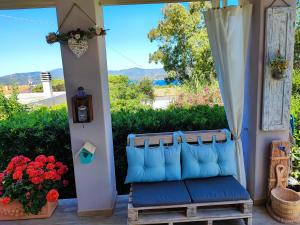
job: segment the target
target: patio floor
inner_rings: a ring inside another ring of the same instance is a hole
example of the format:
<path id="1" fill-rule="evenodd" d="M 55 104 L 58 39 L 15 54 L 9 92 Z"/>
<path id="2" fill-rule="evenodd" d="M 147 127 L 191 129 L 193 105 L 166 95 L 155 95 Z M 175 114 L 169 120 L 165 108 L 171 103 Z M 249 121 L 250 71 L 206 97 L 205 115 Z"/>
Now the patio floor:
<path id="1" fill-rule="evenodd" d="M 77 217 L 77 203 L 76 199 L 61 200 L 59 203 L 59 206 L 56 210 L 53 216 L 49 219 L 39 220 L 16 221 L 0 222 L 1 225 L 127 225 L 127 204 L 128 196 L 119 196 L 118 199 L 114 215 L 111 217 Z M 253 225 L 280 225 L 280 223 L 275 222 L 267 213 L 265 207 L 254 207 Z M 243 221 L 236 220 L 234 221 L 215 222 L 214 225 L 244 225 Z M 193 224 L 201 225 L 203 223 L 188 223 Z"/>

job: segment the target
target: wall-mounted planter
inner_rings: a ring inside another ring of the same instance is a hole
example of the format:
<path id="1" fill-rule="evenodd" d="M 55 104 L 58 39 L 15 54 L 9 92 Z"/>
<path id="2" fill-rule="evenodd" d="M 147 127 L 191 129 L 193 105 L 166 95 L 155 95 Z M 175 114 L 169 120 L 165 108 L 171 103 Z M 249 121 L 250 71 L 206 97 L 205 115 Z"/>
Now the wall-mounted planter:
<path id="1" fill-rule="evenodd" d="M 14 201 L 6 205 L 4 205 L 0 204 L 0 221 L 11 220 L 17 220 L 34 219 L 38 219 L 47 218 L 51 217 L 58 204 L 58 202 L 47 202 L 47 203 L 42 209 L 40 213 L 36 215 L 30 214 L 29 215 L 24 213 L 23 206 L 18 201 Z"/>
<path id="2" fill-rule="evenodd" d="M 287 77 L 285 74 L 285 71 L 272 70 L 271 73 L 272 71 L 272 78 L 276 80 L 281 80 Z"/>

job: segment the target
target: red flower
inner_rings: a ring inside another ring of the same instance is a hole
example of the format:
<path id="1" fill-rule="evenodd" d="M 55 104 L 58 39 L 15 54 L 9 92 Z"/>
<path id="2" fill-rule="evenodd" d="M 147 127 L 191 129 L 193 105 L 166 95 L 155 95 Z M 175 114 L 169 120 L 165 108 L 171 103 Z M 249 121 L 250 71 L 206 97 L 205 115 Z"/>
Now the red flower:
<path id="1" fill-rule="evenodd" d="M 47 159 L 48 162 L 51 163 L 55 163 L 55 157 L 53 156 L 48 156 Z"/>
<path id="2" fill-rule="evenodd" d="M 56 202 L 58 200 L 59 196 L 59 194 L 57 190 L 55 189 L 51 189 L 53 190 L 50 190 L 47 194 L 46 198 L 48 202 Z"/>
<path id="3" fill-rule="evenodd" d="M 34 184 L 39 184 L 43 182 L 43 178 L 39 177 L 33 177 L 33 179 L 32 177 L 30 181 Z"/>
<path id="4" fill-rule="evenodd" d="M 59 162 L 57 162 L 56 161 L 55 166 L 59 168 L 63 166 L 63 163 Z"/>
<path id="5" fill-rule="evenodd" d="M 56 176 L 57 176 L 56 172 L 53 170 L 45 172 L 43 176 L 45 178 L 43 179 L 52 180 L 56 180 Z"/>
<path id="6" fill-rule="evenodd" d="M 9 197 L 4 197 L 0 199 L 0 203 L 2 203 L 4 205 L 8 204 L 11 200 Z"/>
<path id="7" fill-rule="evenodd" d="M 36 169 L 40 169 L 45 165 L 41 162 L 37 161 L 38 162 L 34 162 L 33 167 Z"/>
<path id="8" fill-rule="evenodd" d="M 23 171 L 25 169 L 26 169 L 27 166 L 26 165 L 22 165 L 20 166 L 16 166 L 16 170 Z"/>
<path id="9" fill-rule="evenodd" d="M 69 181 L 67 180 L 63 180 L 62 182 L 64 187 L 67 187 L 69 185 Z"/>
<path id="10" fill-rule="evenodd" d="M 16 180 L 21 180 L 23 177 L 23 172 L 20 170 L 16 170 L 13 175 L 13 179 Z"/>
<path id="11" fill-rule="evenodd" d="M 48 160 L 46 156 L 44 155 L 40 155 L 36 157 L 35 160 L 37 162 L 42 162 L 40 163 L 45 164 L 47 161 Z"/>
<path id="12" fill-rule="evenodd" d="M 29 176 L 30 178 L 35 177 L 38 175 L 37 171 L 33 169 L 29 168 L 26 170 L 26 172 Z"/>
<path id="13" fill-rule="evenodd" d="M 68 168 L 67 166 L 61 166 L 57 171 L 58 174 L 60 175 L 64 175 L 66 172 L 67 174 Z"/>
<path id="14" fill-rule="evenodd" d="M 51 163 L 49 163 L 46 167 L 46 169 L 51 170 L 53 170 L 55 168 L 55 164 Z"/>
<path id="15" fill-rule="evenodd" d="M 15 166 L 13 162 L 11 161 L 8 165 L 6 169 L 7 173 L 10 173 L 14 170 Z"/>

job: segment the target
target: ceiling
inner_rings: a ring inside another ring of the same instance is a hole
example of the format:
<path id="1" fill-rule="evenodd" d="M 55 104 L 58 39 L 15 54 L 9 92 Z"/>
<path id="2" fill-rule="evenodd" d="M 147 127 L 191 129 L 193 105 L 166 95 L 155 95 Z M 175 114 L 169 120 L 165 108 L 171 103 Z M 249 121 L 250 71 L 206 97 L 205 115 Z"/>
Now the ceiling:
<path id="1" fill-rule="evenodd" d="M 38 8 L 55 7 L 55 0 L 0 0 L 0 9 L 19 9 L 34 8 Z M 104 5 L 116 5 L 137 4 L 144 4 L 157 3 L 178 2 L 197 1 L 195 0 L 180 0 L 176 1 L 172 0 L 99 0 L 99 4 Z"/>

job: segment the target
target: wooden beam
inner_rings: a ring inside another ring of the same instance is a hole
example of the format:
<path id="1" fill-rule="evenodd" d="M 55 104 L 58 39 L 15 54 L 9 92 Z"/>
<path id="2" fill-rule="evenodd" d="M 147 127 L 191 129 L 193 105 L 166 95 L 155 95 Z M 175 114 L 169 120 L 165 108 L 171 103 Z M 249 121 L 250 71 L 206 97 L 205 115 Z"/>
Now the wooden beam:
<path id="1" fill-rule="evenodd" d="M 39 8 L 44 8 L 55 7 L 55 0 L 0 0 L 0 9 L 4 10 L 11 9 L 22 9 Z"/>
<path id="2" fill-rule="evenodd" d="M 99 2 L 100 4 L 105 6 L 106 5 L 123 5 L 140 4 L 151 4 L 168 3 L 187 2 L 200 1 L 198 0 L 180 0 L 176 1 L 172 0 L 100 0 Z"/>
<path id="3" fill-rule="evenodd" d="M 55 7 L 55 1 L 57 0 L 0 0 L 0 9 L 4 10 L 11 9 L 21 9 L 40 8 L 44 8 Z M 116 5 L 121 5 L 140 4 L 146 4 L 171 3 L 175 1 L 173 0 L 99 0 L 99 5 L 107 6 Z M 179 0 L 175 2 L 184 2 L 199 1 L 197 0 Z"/>

